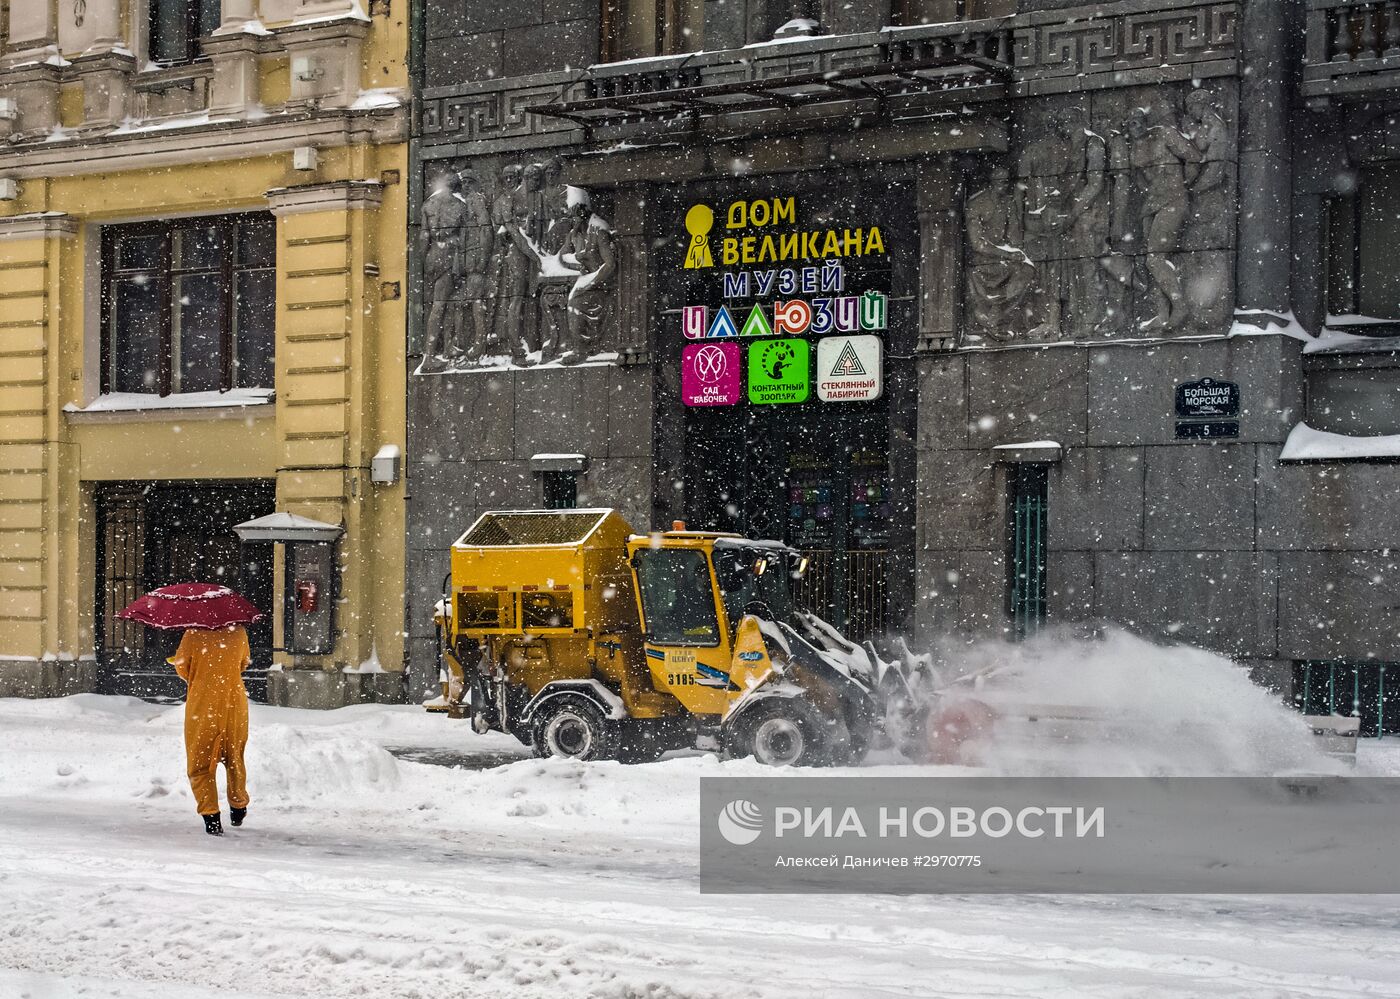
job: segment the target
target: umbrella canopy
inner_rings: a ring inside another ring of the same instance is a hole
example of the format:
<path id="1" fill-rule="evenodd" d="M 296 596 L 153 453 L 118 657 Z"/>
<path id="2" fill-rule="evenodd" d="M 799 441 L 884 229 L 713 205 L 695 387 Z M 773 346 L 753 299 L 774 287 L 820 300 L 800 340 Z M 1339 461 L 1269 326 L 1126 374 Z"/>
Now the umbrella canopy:
<path id="1" fill-rule="evenodd" d="M 164 629 L 189 628 L 216 629 L 258 621 L 262 615 L 250 602 L 226 586 L 203 583 L 180 583 L 159 588 L 142 596 L 118 613 L 117 617 Z"/>

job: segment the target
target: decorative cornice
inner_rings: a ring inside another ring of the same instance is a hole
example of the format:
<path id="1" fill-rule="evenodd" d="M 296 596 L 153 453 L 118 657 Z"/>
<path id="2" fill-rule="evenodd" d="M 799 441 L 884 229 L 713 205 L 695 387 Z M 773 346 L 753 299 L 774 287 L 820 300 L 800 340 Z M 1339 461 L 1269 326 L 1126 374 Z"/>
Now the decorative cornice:
<path id="1" fill-rule="evenodd" d="M 324 211 L 344 211 L 358 209 L 378 208 L 382 199 L 383 185 L 376 181 L 337 181 L 272 189 L 266 193 L 270 209 L 277 216 Z"/>
<path id="2" fill-rule="evenodd" d="M 51 63 L 43 62 L 26 62 L 16 65 L 0 67 L 0 86 L 41 81 L 54 85 L 61 81 L 64 69 Z"/>
<path id="3" fill-rule="evenodd" d="M 108 50 L 78 56 L 73 59 L 64 75 L 79 76 L 89 72 L 103 71 L 133 73 L 135 68 L 135 57 L 128 53 L 121 53 Z"/>
<path id="4" fill-rule="evenodd" d="M 885 62 L 916 47 L 1009 63 L 1009 97 L 1026 97 L 1239 75 L 1241 0 L 1106 0 L 1100 3 L 1033 11 L 1011 17 L 894 28 L 863 34 L 827 36 L 588 67 L 580 70 L 491 79 L 447 87 L 427 88 L 416 98 L 414 130 L 427 156 L 434 145 L 475 145 L 474 151 L 567 146 L 585 138 L 580 122 L 535 113 L 532 109 L 553 104 L 567 111 L 569 103 L 597 96 L 599 92 L 661 92 L 694 86 L 770 81 L 787 76 L 832 72 Z M 1002 97 L 994 88 L 971 89 L 958 95 L 970 103 Z M 612 137 L 623 138 L 627 125 Z"/>
<path id="5" fill-rule="evenodd" d="M 368 34 L 370 26 L 368 21 L 348 16 L 331 20 L 317 20 L 306 22 L 295 22 L 271 29 L 274 37 L 285 46 L 289 42 L 294 46 L 298 46 L 347 38 L 364 39 Z"/>
<path id="6" fill-rule="evenodd" d="M 168 123 L 148 130 L 95 134 L 65 141 L 39 141 L 0 147 L 0 176 L 19 178 L 72 176 L 244 158 L 254 155 L 269 155 L 309 145 L 324 149 L 359 144 L 386 145 L 407 141 L 407 116 L 404 107 L 290 113 L 249 120 L 193 121 L 188 127 L 175 127 Z"/>
<path id="7" fill-rule="evenodd" d="M 76 235 L 78 228 L 78 222 L 67 214 L 59 212 L 47 212 L 8 216 L 0 216 L 0 241 L 52 238 L 67 238 Z"/>

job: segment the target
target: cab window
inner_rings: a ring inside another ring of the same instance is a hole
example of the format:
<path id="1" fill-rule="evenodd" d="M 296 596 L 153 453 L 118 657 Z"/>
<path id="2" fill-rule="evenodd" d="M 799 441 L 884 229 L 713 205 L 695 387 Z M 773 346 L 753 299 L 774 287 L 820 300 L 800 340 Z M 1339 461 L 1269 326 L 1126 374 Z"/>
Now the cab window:
<path id="1" fill-rule="evenodd" d="M 702 551 L 690 550 L 645 549 L 637 553 L 637 572 L 648 641 L 661 645 L 714 646 L 719 643 L 719 630 L 708 561 Z"/>
<path id="2" fill-rule="evenodd" d="M 734 628 L 750 609 L 764 617 L 780 620 L 788 618 L 792 610 L 789 575 L 792 569 L 788 552 L 773 549 L 724 547 L 715 549 L 715 568 L 730 626 Z"/>

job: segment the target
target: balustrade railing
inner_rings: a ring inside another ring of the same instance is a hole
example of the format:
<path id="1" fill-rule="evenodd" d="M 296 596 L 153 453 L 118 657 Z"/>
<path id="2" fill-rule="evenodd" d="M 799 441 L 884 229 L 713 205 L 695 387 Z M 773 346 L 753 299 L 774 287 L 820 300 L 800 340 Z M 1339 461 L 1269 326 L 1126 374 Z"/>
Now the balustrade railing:
<path id="1" fill-rule="evenodd" d="M 1400 56 L 1400 0 L 1314 0 L 1309 15 L 1310 62 L 1347 63 Z"/>

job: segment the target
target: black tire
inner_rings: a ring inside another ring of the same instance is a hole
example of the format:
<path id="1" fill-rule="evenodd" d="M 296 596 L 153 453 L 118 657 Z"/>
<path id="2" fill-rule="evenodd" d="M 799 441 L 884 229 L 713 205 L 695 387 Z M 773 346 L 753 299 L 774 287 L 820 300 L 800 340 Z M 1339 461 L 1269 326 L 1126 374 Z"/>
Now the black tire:
<path id="1" fill-rule="evenodd" d="M 531 744 L 539 757 L 561 757 L 587 761 L 613 759 L 617 756 L 619 737 L 617 729 L 589 699 L 578 695 L 564 694 L 550 700 L 538 710 L 531 724 Z"/>
<path id="2" fill-rule="evenodd" d="M 789 697 L 774 697 L 766 700 L 746 710 L 735 722 L 725 741 L 727 752 L 732 757 L 754 757 L 758 762 L 771 766 L 830 766 L 830 749 L 824 728 L 814 712 L 805 701 Z"/>

